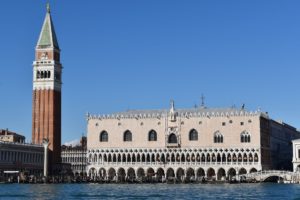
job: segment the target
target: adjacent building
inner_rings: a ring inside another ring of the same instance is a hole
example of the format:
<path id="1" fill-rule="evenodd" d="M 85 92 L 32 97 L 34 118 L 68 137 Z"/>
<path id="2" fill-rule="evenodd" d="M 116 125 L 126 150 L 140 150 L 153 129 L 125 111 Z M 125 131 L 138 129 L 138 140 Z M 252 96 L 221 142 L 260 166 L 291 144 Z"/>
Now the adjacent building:
<path id="1" fill-rule="evenodd" d="M 0 141 L 0 177 L 4 176 L 6 171 L 7 173 L 12 172 L 20 173 L 22 172 L 31 175 L 42 176 L 43 171 L 44 151 L 42 145 L 38 145 L 21 143 L 6 142 Z"/>
<path id="2" fill-rule="evenodd" d="M 43 139 L 48 139 L 50 143 L 49 148 L 49 165 L 50 175 L 55 169 L 60 167 L 53 167 L 58 166 L 61 161 L 61 102 L 62 70 L 62 66 L 60 62 L 60 50 L 50 12 L 50 8 L 48 4 L 45 18 L 35 50 L 35 60 L 33 63 L 33 102 L 32 125 L 32 142 L 35 144 L 42 144 Z"/>
<path id="3" fill-rule="evenodd" d="M 25 143 L 25 136 L 18 134 L 14 132 L 10 131 L 7 129 L 0 129 L 0 141 L 6 142 L 21 143 Z"/>
<path id="4" fill-rule="evenodd" d="M 41 176 L 43 171 L 43 162 L 44 150 L 42 145 L 27 144 L 25 142 L 25 137 L 21 135 L 6 129 L 5 130 L 1 129 L 0 132 L 0 180 L 5 177 L 11 175 L 11 173 L 17 175 L 21 174 L 25 175 L 30 175 Z"/>
<path id="5" fill-rule="evenodd" d="M 169 179 L 197 179 L 202 178 L 222 180 L 240 174 L 272 169 L 291 169 L 292 151 L 291 140 L 300 137 L 300 133 L 293 127 L 282 122 L 271 119 L 267 113 L 259 110 L 253 111 L 248 111 L 243 108 L 209 108 L 203 107 L 188 109 L 175 109 L 174 102 L 171 102 L 170 109 L 154 110 L 132 110 L 106 115 L 87 115 L 87 153 L 88 161 L 87 172 L 90 177 L 109 180 L 142 179 L 146 177 L 154 178 L 158 180 Z"/>
<path id="6" fill-rule="evenodd" d="M 293 165 L 293 171 L 296 172 L 300 172 L 300 139 L 297 139 L 292 141 L 293 149 L 293 157 L 292 161 Z"/>
<path id="7" fill-rule="evenodd" d="M 62 149 L 61 155 L 62 159 L 62 163 L 70 164 L 71 165 L 70 167 L 74 176 L 86 176 L 86 171 L 87 159 L 86 155 L 87 151 L 87 139 L 86 137 L 82 137 L 79 145 L 71 146 L 62 145 L 61 149 Z"/>

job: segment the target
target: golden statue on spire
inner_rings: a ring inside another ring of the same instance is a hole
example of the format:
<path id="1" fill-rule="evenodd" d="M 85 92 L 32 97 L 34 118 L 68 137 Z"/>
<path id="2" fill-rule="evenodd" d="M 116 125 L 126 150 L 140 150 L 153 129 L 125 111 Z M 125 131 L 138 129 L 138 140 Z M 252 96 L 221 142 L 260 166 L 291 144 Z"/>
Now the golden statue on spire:
<path id="1" fill-rule="evenodd" d="M 46 5 L 47 11 L 47 13 L 50 13 L 50 5 L 49 1 Z"/>

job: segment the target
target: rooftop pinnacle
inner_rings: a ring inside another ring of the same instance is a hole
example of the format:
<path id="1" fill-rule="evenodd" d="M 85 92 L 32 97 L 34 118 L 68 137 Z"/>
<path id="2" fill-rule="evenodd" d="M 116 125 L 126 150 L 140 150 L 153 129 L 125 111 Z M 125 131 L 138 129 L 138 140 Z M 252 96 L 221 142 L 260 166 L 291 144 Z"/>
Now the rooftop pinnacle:
<path id="1" fill-rule="evenodd" d="M 49 1 L 46 6 L 47 10 L 47 13 L 50 13 L 50 6 Z"/>
<path id="2" fill-rule="evenodd" d="M 56 36 L 54 27 L 51 16 L 50 11 L 50 6 L 48 2 L 47 4 L 47 11 L 42 28 L 37 45 L 37 48 L 55 48 L 59 49 L 59 47 Z"/>

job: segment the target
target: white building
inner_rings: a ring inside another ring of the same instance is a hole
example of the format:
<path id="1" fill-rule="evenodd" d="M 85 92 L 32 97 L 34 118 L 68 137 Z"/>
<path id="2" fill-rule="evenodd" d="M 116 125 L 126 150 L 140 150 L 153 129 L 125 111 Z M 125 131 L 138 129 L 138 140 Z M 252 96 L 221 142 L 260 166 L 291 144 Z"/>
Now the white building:
<path id="1" fill-rule="evenodd" d="M 292 153 L 291 140 L 300 137 L 300 133 L 294 128 L 282 122 L 277 122 L 269 118 L 268 114 L 258 110 L 251 112 L 244 109 L 231 108 L 219 109 L 202 107 L 198 108 L 176 110 L 173 101 L 169 110 L 128 111 L 107 115 L 87 115 L 88 140 L 87 147 L 88 164 L 87 172 L 90 177 L 99 179 L 124 181 L 126 179 L 155 179 L 159 181 L 166 179 L 186 180 L 203 178 L 212 179 L 229 179 L 235 175 L 269 169 L 284 169 L 291 168 Z"/>
<path id="2" fill-rule="evenodd" d="M 86 176 L 86 171 L 87 159 L 86 155 L 87 151 L 86 141 L 86 137 L 82 137 L 80 141 L 80 144 L 74 146 L 68 145 L 70 146 L 63 145 L 61 148 L 62 151 L 61 152 L 62 163 L 66 164 L 70 164 L 70 167 L 74 176 Z"/>

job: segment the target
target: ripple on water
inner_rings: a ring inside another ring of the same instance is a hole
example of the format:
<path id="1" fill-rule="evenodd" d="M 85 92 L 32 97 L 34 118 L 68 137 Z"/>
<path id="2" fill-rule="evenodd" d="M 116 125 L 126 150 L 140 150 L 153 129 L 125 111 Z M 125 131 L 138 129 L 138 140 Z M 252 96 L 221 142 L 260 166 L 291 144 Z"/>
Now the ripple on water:
<path id="1" fill-rule="evenodd" d="M 3 184 L 0 188 L 0 199 L 81 199 L 152 199 L 194 199 L 220 199 L 224 200 L 231 199 L 300 199 L 300 185 L 284 184 L 222 184 L 218 185 L 202 184 L 59 184 L 55 185 L 39 184 L 34 185 L 20 184 Z"/>

